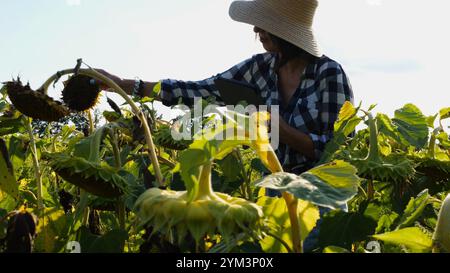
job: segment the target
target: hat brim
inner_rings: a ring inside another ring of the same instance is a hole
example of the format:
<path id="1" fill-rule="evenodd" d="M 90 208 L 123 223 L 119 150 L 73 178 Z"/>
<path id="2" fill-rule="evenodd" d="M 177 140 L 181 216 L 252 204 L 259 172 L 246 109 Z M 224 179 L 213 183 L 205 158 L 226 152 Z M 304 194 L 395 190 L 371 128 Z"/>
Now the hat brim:
<path id="1" fill-rule="evenodd" d="M 238 22 L 249 24 L 260 28 L 299 47 L 314 56 L 319 57 L 323 55 L 319 47 L 312 28 L 304 26 L 300 24 L 295 24 L 291 22 L 286 18 L 280 15 L 277 15 L 267 7 L 262 6 L 254 1 L 236 1 L 231 4 L 229 11 L 229 14 L 232 19 Z"/>

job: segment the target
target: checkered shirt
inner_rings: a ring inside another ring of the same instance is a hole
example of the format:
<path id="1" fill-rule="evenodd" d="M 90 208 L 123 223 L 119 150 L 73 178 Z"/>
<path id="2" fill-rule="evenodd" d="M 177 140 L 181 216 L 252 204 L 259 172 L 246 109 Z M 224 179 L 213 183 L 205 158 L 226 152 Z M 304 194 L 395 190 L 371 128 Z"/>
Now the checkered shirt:
<path id="1" fill-rule="evenodd" d="M 319 58 L 313 63 L 309 64 L 306 68 L 300 85 L 291 99 L 288 105 L 284 105 L 278 90 L 278 76 L 275 70 L 275 66 L 278 58 L 276 54 L 267 53 L 256 55 L 224 72 L 205 80 L 197 81 L 181 81 L 168 79 L 161 82 L 161 98 L 164 105 L 171 106 L 181 103 L 190 106 L 194 104 L 194 97 L 208 98 L 212 96 L 221 103 L 220 93 L 215 86 L 214 82 L 217 77 L 221 77 L 249 83 L 258 87 L 261 96 L 269 108 L 274 105 L 279 106 L 281 117 L 292 127 L 310 136 L 314 144 L 316 159 L 320 159 L 326 144 L 333 136 L 334 124 L 337 120 L 340 109 L 347 100 L 353 102 L 353 94 L 351 85 L 341 65 L 326 56 Z M 285 144 L 281 143 L 276 151 L 278 157 L 283 166 L 297 166 L 305 170 L 313 167 L 315 163 Z"/>

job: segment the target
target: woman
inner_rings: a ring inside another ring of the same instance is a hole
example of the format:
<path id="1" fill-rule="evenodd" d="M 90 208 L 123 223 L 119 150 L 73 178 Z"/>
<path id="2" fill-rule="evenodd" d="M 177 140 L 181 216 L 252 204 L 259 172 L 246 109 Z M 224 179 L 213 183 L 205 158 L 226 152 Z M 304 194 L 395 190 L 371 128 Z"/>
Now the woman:
<path id="1" fill-rule="evenodd" d="M 199 82 L 188 82 L 173 80 L 162 80 L 159 95 L 153 92 L 154 83 L 141 81 L 140 87 L 141 95 L 156 97 L 168 106 L 177 104 L 180 100 L 187 105 L 192 105 L 195 97 L 214 97 L 220 102 L 220 95 L 214 84 L 215 77 L 222 77 L 246 82 L 258 86 L 262 97 L 268 106 L 278 105 L 280 110 L 280 145 L 276 152 L 279 159 L 286 171 L 299 174 L 311 168 L 320 157 L 326 144 L 333 136 L 334 124 L 341 108 L 346 101 L 353 101 L 353 95 L 350 83 L 341 65 L 321 53 L 319 49 L 312 30 L 313 19 L 318 5 L 317 0 L 255 0 L 253 1 L 234 1 L 230 8 L 230 16 L 234 20 L 252 25 L 267 53 L 256 55 L 249 59 L 214 77 Z M 112 78 L 127 91 L 131 93 L 135 90 L 135 80 L 122 80 L 100 69 L 103 74 Z"/>

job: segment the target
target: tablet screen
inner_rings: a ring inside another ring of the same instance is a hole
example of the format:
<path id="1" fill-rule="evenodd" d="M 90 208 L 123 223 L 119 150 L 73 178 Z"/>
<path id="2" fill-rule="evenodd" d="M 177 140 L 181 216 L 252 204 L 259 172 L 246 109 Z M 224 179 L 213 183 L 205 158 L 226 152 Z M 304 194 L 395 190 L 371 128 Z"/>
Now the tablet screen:
<path id="1" fill-rule="evenodd" d="M 259 94 L 258 87 L 245 82 L 241 82 L 239 81 L 222 78 L 215 79 L 215 84 L 220 94 L 222 99 L 226 105 L 237 105 L 242 104 L 259 106 L 260 105 L 264 105 L 263 101 Z"/>

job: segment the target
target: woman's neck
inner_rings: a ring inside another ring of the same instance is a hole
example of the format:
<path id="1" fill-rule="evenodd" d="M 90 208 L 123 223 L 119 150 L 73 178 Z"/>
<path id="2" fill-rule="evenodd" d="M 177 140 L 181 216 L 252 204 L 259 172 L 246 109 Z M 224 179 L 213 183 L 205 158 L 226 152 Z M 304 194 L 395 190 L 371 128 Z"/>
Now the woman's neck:
<path id="1" fill-rule="evenodd" d="M 305 60 L 301 58 L 296 58 L 289 61 L 281 67 L 279 68 L 285 69 L 283 70 L 293 73 L 291 72 L 295 72 L 299 70 L 303 71 L 306 67 L 308 64 L 309 63 Z M 279 59 L 282 59 L 282 56 L 280 52 L 278 55 Z"/>

